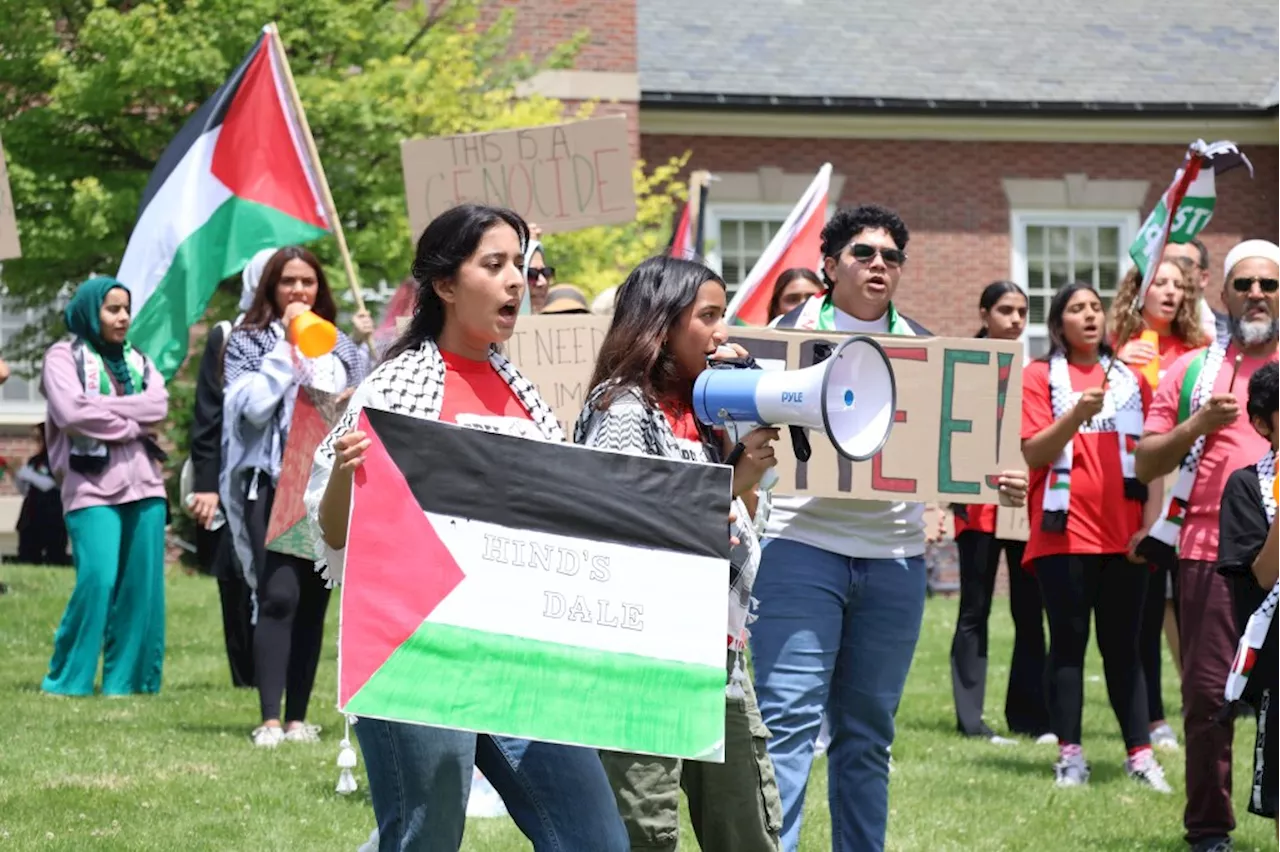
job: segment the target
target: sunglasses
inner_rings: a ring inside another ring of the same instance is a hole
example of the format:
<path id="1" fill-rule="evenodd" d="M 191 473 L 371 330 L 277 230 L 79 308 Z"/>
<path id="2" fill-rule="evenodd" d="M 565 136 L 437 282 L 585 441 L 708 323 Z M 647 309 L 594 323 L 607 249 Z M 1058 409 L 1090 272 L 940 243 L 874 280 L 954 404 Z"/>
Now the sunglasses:
<path id="1" fill-rule="evenodd" d="M 543 268 L 531 267 L 526 270 L 527 274 L 527 278 L 531 283 L 541 277 L 546 278 L 549 282 L 555 275 L 555 268 L 548 266 Z"/>
<path id="2" fill-rule="evenodd" d="M 1254 281 L 1258 283 L 1263 293 L 1276 293 L 1280 286 L 1280 280 L 1273 278 L 1251 277 L 1239 277 L 1232 280 L 1232 287 L 1236 292 L 1243 293 L 1251 292 Z"/>
<path id="3" fill-rule="evenodd" d="M 867 244 L 855 243 L 850 246 L 851 254 L 855 260 L 864 263 L 870 262 L 878 253 L 888 267 L 899 267 L 906 261 L 906 255 L 904 251 L 892 248 L 880 248 Z"/>

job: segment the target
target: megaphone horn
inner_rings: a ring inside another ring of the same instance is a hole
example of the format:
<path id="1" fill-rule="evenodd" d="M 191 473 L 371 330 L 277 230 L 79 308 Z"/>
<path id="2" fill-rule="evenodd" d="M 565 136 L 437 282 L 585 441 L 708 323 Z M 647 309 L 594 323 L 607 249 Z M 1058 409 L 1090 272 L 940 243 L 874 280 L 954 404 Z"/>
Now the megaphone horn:
<path id="1" fill-rule="evenodd" d="M 694 385 L 694 407 L 697 418 L 707 425 L 721 426 L 728 422 L 796 426 L 823 430 L 839 455 L 852 461 L 867 461 L 882 449 L 893 427 L 896 404 L 896 383 L 892 366 L 882 347 L 873 338 L 857 335 L 844 340 L 826 360 L 805 369 L 790 371 L 735 370 L 707 369 L 701 373 Z"/>

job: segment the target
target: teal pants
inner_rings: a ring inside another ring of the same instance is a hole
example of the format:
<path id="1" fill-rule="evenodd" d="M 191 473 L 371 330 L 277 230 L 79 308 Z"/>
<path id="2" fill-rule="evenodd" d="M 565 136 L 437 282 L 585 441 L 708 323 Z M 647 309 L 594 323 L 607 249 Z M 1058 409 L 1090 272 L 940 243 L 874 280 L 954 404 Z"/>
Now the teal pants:
<path id="1" fill-rule="evenodd" d="M 164 550 L 165 503 L 161 498 L 152 498 L 114 506 L 97 506 L 74 510 L 65 516 L 76 568 L 76 584 L 57 631 L 48 675 L 43 679 L 42 690 L 51 693 L 80 696 L 93 694 L 99 655 L 103 657 L 102 694 L 115 695 L 159 692 L 165 645 Z"/>

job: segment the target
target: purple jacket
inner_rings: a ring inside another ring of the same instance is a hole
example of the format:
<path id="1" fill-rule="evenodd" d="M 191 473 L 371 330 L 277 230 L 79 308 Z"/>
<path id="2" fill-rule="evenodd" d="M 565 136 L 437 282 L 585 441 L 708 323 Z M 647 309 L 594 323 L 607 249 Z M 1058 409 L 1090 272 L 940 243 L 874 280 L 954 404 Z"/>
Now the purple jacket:
<path id="1" fill-rule="evenodd" d="M 147 358 L 147 387 L 145 391 L 125 396 L 88 396 L 78 375 L 70 342 L 55 343 L 46 353 L 42 367 L 41 389 L 47 401 L 46 437 L 51 467 L 60 484 L 64 513 L 92 506 L 119 505 L 144 499 L 167 496 L 160 466 L 149 458 L 140 439 L 149 429 L 167 417 L 168 396 L 163 378 Z M 109 444 L 110 460 L 107 469 L 99 475 L 89 476 L 69 470 L 70 438 L 72 434 L 93 438 Z"/>

